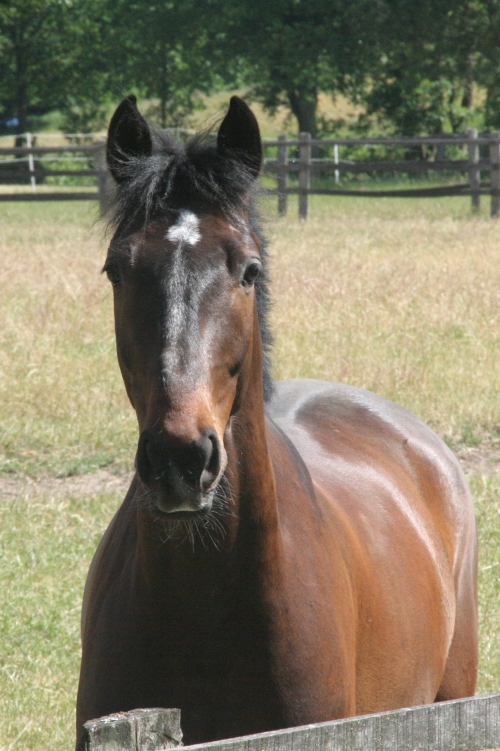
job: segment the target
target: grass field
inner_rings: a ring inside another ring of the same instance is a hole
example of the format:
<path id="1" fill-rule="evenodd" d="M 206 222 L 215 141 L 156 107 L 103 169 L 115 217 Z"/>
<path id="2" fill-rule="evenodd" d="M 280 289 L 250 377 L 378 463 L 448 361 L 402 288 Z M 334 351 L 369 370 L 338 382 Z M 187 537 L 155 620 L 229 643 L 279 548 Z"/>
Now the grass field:
<path id="1" fill-rule="evenodd" d="M 68 749 L 72 746 L 74 704 L 79 658 L 79 612 L 83 583 L 93 549 L 122 496 L 122 473 L 132 466 L 136 433 L 135 417 L 125 398 L 114 352 L 111 297 L 107 281 L 99 275 L 106 249 L 102 226 L 94 223 L 94 204 L 0 204 L 0 490 L 0 749 Z M 274 219 L 272 205 L 265 206 L 272 254 L 276 378 L 315 377 L 344 381 L 378 391 L 409 407 L 432 425 L 466 460 L 480 529 L 481 693 L 500 690 L 500 297 L 499 224 L 483 216 L 471 218 L 467 199 L 418 200 L 315 198 L 309 223 L 298 223 L 294 206 L 287 220 Z M 482 457 L 478 470 L 468 460 L 469 456 Z"/>

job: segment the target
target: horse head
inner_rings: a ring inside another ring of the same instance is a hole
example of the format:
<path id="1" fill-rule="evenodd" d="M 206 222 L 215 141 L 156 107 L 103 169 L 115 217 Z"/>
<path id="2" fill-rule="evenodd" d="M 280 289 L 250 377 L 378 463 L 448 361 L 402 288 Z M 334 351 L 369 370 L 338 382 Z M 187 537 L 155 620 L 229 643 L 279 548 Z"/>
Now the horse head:
<path id="1" fill-rule="evenodd" d="M 255 292 L 263 265 L 262 248 L 252 220 L 252 195 L 263 157 L 258 124 L 247 104 L 233 96 L 228 112 L 220 126 L 215 144 L 198 137 L 185 148 L 152 131 L 136 106 L 133 95 L 121 103 L 110 122 L 106 160 L 117 185 L 116 229 L 103 267 L 113 287 L 116 337 L 118 358 L 127 393 L 137 415 L 140 434 L 136 457 L 137 474 L 153 499 L 155 507 L 172 519 L 191 518 L 208 513 L 227 464 L 225 436 L 232 415 L 236 412 L 262 348 Z"/>

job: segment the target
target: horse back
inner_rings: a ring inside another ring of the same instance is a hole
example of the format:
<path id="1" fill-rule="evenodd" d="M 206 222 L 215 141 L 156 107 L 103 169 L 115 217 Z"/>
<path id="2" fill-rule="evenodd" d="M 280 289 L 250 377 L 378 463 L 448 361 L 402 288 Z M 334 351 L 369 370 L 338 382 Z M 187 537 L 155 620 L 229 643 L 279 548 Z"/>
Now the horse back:
<path id="1" fill-rule="evenodd" d="M 292 444 L 309 473 L 314 491 L 315 512 L 322 553 L 331 560 L 333 547 L 344 563 L 332 576 L 331 597 L 342 583 L 338 572 L 343 570 L 347 579 L 342 586 L 351 593 L 335 606 L 337 619 L 345 612 L 345 622 L 339 627 L 354 635 L 356 713 L 384 710 L 407 694 L 407 705 L 433 701 L 439 693 L 453 644 L 457 641 L 470 653 L 468 677 L 461 688 L 454 685 L 450 693 L 469 695 L 474 691 L 477 647 L 477 636 L 474 625 L 477 615 L 477 597 L 475 589 L 476 551 L 476 529 L 471 497 L 457 459 L 436 434 L 418 418 L 391 401 L 370 392 L 348 386 L 311 380 L 279 382 L 269 408 L 269 416 Z M 288 502 L 282 503 L 283 515 L 293 515 Z M 419 686 L 419 695 L 414 695 L 410 686 Z M 287 520 L 287 527 L 293 527 L 293 519 Z"/>
<path id="2" fill-rule="evenodd" d="M 454 566 L 461 545 L 475 530 L 473 507 L 466 480 L 455 456 L 442 440 L 420 419 L 401 406 L 372 392 L 342 384 L 298 379 L 278 383 L 269 408 L 269 415 L 293 443 L 306 465 L 316 486 L 324 490 L 337 489 L 334 502 L 343 507 L 346 514 L 354 514 L 362 505 L 373 509 L 373 500 L 362 492 L 355 493 L 347 501 L 347 486 L 358 478 L 357 487 L 372 479 L 384 485 L 390 496 L 390 485 L 394 484 L 394 507 L 404 508 L 408 503 L 406 496 L 395 492 L 398 485 L 405 484 L 411 497 L 424 514 L 428 514 L 438 528 L 450 562 Z M 466 537 L 457 541 L 457 532 Z"/>

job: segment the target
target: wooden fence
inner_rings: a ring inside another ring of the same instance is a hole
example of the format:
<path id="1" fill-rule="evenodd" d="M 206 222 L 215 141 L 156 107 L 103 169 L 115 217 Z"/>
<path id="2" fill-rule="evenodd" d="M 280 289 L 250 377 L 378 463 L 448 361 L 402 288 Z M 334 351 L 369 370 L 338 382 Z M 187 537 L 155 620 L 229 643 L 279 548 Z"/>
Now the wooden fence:
<path id="1" fill-rule="evenodd" d="M 0 193 L 0 201 L 10 201 L 99 200 L 105 206 L 109 179 L 105 168 L 104 155 L 104 142 L 92 144 L 81 144 L 62 146 L 46 146 L 40 147 L 31 145 L 20 147 L 0 147 L 0 185 L 27 182 L 31 187 L 31 192 Z M 39 190 L 40 183 L 51 177 L 93 178 L 97 189 L 83 191 L 73 184 L 69 190 Z M 81 169 L 73 167 L 75 160 L 85 161 L 86 166 Z M 45 160 L 58 166 L 47 167 L 42 163 Z M 73 165 L 60 168 L 59 164 L 69 163 Z"/>
<path id="2" fill-rule="evenodd" d="M 277 177 L 278 213 L 284 216 L 287 212 L 288 195 L 294 193 L 299 195 L 299 216 L 305 220 L 308 215 L 308 195 L 337 195 L 367 197 L 429 197 L 470 195 L 472 211 L 478 211 L 480 207 L 480 196 L 488 193 L 491 197 L 491 217 L 498 217 L 500 213 L 500 132 L 494 132 L 480 137 L 476 129 L 471 129 L 465 134 L 456 136 L 420 138 L 368 138 L 354 139 L 312 140 L 309 133 L 301 133 L 298 140 L 290 140 L 281 135 L 276 141 L 266 141 L 264 146 L 277 148 L 277 157 L 265 160 L 265 171 Z M 330 170 L 337 173 L 383 173 L 400 174 L 437 172 L 467 173 L 468 182 L 434 187 L 397 190 L 359 190 L 335 188 L 311 188 L 311 176 Z M 362 146 L 401 146 L 407 149 L 430 147 L 445 148 L 451 146 L 466 147 L 468 159 L 406 160 L 344 160 L 337 158 L 324 159 L 312 158 L 313 150 L 332 148 L 338 156 L 340 147 L 357 147 Z M 291 188 L 289 184 L 289 175 L 298 172 L 298 186 Z M 481 181 L 481 172 L 488 172 L 490 176 L 489 184 Z M 289 149 L 298 150 L 298 158 L 289 158 Z M 487 157 L 480 158 L 480 148 L 487 149 Z"/>
<path id="3" fill-rule="evenodd" d="M 477 130 L 471 128 L 466 134 L 427 138 L 376 138 L 313 140 L 308 133 L 302 133 L 297 141 L 281 135 L 277 140 L 264 140 L 265 152 L 273 151 L 277 155 L 265 158 L 264 173 L 276 177 L 277 188 L 269 192 L 277 194 L 279 215 L 287 214 L 289 194 L 298 194 L 299 217 L 307 219 L 309 195 L 338 195 L 364 197 L 432 197 L 470 195 L 472 211 L 480 209 L 481 195 L 489 194 L 491 198 L 491 217 L 500 216 L 500 131 L 479 136 Z M 105 169 L 103 144 L 36 147 L 30 143 L 24 147 L 0 147 L 0 185 L 23 178 L 31 187 L 31 191 L 0 193 L 0 201 L 81 200 L 99 199 L 102 206 L 106 205 L 110 187 L 109 177 Z M 392 190 L 328 188 L 311 187 L 312 177 L 334 173 L 336 187 L 341 174 L 363 174 L 369 176 L 382 173 L 393 175 L 427 173 L 467 175 L 466 182 L 433 187 Z M 418 148 L 437 148 L 437 154 L 444 153 L 446 147 L 455 146 L 468 158 L 406 159 L 402 160 L 390 159 L 353 160 L 339 158 L 340 150 L 360 146 L 402 147 L 407 150 Z M 38 181 L 53 177 L 93 178 L 98 189 L 83 191 L 79 189 L 46 191 L 38 190 Z M 50 163 L 79 159 L 93 165 L 83 169 L 46 167 L 43 162 Z M 328 150 L 333 151 L 333 158 L 314 158 L 314 153 Z M 489 181 L 482 181 L 482 173 L 489 173 Z"/>
<path id="4" fill-rule="evenodd" d="M 500 693 L 433 704 L 370 715 L 276 731 L 209 743 L 189 746 L 189 751 L 478 751 L 500 747 Z M 80 751 L 161 751 L 181 745 L 180 710 L 147 709 L 118 714 L 85 723 L 85 732 Z"/>

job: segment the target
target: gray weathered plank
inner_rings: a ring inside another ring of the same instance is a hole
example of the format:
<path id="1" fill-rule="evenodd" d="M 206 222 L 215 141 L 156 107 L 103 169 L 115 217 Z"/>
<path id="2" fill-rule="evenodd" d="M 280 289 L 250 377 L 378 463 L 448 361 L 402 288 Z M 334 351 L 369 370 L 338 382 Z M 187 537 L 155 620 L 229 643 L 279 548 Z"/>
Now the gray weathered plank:
<path id="1" fill-rule="evenodd" d="M 269 751 L 480 751 L 500 746 L 500 694 L 463 699 L 337 721 L 277 731 L 212 743 L 188 746 L 189 751 Z"/>
<path id="2" fill-rule="evenodd" d="M 97 148 L 102 147 L 103 142 L 96 142 L 91 145 L 77 145 L 36 147 L 38 146 L 28 147 L 0 147 L 0 155 L 5 155 L 26 156 L 30 154 L 37 155 L 41 155 L 63 153 L 93 153 Z"/>
<path id="3" fill-rule="evenodd" d="M 363 188 L 353 190 L 313 188 L 308 191 L 308 195 L 342 195 L 356 197 L 378 197 L 385 198 L 392 197 L 409 198 L 442 197 L 451 196 L 470 195 L 470 187 L 467 183 L 449 186 L 441 186 L 430 188 L 417 188 L 397 190 L 367 190 Z M 290 194 L 296 194 L 300 193 L 300 189 L 296 188 L 289 188 L 287 192 Z M 490 192 L 489 187 L 485 186 L 481 188 L 481 193 L 485 194 Z"/>
<path id="4" fill-rule="evenodd" d="M 78 751 L 162 751 L 182 745 L 182 733 L 180 727 L 180 709 L 139 709 L 128 712 L 119 713 L 87 722 L 84 726 L 84 734 Z"/>

